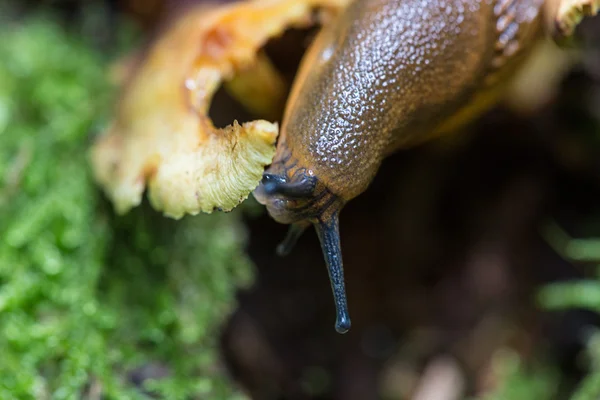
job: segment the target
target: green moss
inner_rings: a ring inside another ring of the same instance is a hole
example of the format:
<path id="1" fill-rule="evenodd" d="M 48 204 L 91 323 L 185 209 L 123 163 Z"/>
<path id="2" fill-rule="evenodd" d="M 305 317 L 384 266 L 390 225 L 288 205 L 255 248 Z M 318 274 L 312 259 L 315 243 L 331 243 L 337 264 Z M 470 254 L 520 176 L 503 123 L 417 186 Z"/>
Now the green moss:
<path id="1" fill-rule="evenodd" d="M 557 398 L 559 378 L 555 369 L 549 364 L 539 364 L 532 366 L 525 366 L 520 359 L 518 354 L 509 350 L 498 353 L 492 366 L 496 375 L 499 379 L 499 384 L 495 391 L 479 400 L 527 400 L 531 399 L 542 400 L 548 400 Z"/>
<path id="2" fill-rule="evenodd" d="M 553 283 L 543 287 L 538 296 L 539 304 L 546 309 L 559 311 L 573 309 L 583 309 L 600 313 L 600 273 L 596 277 L 566 282 Z M 553 223 L 547 226 L 543 233 L 548 243 L 567 260 L 577 263 L 598 263 L 600 259 L 600 239 L 573 239 L 557 225 Z M 590 370 L 572 396 L 570 400 L 594 400 L 600 398 L 600 333 L 597 329 L 590 327 L 586 354 L 583 354 L 582 361 L 585 361 Z"/>
<path id="3" fill-rule="evenodd" d="M 67 35 L 49 20 L 35 19 L 12 27 L 2 26 L 0 50 L 0 399 L 46 399 L 103 398 L 112 399 L 145 398 L 126 378 L 132 369 L 155 364 L 164 365 L 170 376 L 145 385 L 173 400 L 193 394 L 202 398 L 232 398 L 236 396 L 218 366 L 216 347 L 216 331 L 234 304 L 234 287 L 250 280 L 251 267 L 242 250 L 244 235 L 236 213 L 188 218 L 178 222 L 161 217 L 145 206 L 122 218 L 115 217 L 93 183 L 86 158 L 92 132 L 97 132 L 111 99 L 111 89 L 105 80 L 107 61 L 94 52 L 91 47 Z"/>

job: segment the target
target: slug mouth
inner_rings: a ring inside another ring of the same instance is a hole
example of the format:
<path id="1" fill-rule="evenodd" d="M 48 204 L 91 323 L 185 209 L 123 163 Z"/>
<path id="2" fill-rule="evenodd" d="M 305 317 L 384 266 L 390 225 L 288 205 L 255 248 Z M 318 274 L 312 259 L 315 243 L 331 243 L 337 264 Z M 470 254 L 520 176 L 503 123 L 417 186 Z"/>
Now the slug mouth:
<path id="1" fill-rule="evenodd" d="M 255 189 L 254 194 L 258 202 L 266 206 L 270 215 L 279 223 L 288 224 L 311 219 L 319 213 L 315 200 L 314 193 L 318 183 L 316 178 L 303 175 L 297 179 L 291 180 L 281 175 L 265 173 L 257 189 Z"/>
<path id="2" fill-rule="evenodd" d="M 338 333 L 346 333 L 349 329 L 351 324 L 348 310 L 344 279 L 339 233 L 339 213 L 343 206 L 343 201 L 329 190 L 312 172 L 305 169 L 294 169 L 290 177 L 285 172 L 291 172 L 280 164 L 275 164 L 270 167 L 268 171 L 264 173 L 260 184 L 254 192 L 255 198 L 262 204 L 266 206 L 269 213 L 278 223 L 292 224 L 287 235 L 277 248 L 277 252 L 281 257 L 290 253 L 299 238 L 308 227 L 312 224 L 315 228 L 320 241 L 330 280 L 336 311 L 336 319 L 335 328 Z"/>

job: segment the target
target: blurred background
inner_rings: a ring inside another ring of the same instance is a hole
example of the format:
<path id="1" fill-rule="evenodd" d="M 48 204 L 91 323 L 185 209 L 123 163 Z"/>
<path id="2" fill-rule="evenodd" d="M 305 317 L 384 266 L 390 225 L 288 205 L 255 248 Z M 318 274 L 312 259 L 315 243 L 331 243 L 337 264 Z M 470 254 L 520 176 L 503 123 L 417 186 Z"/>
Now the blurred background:
<path id="1" fill-rule="evenodd" d="M 552 96 L 536 111 L 518 112 L 500 105 L 468 127 L 459 140 L 427 145 L 394 155 L 386 161 L 371 188 L 344 209 L 341 230 L 352 330 L 344 336 L 335 333 L 330 287 L 316 235 L 305 233 L 290 256 L 281 259 L 273 252 L 287 229 L 271 220 L 252 198 L 230 214 L 201 215 L 176 221 L 163 217 L 146 203 L 119 218 L 91 178 L 87 156 L 88 148 L 110 119 L 118 89 L 110 77 L 117 61 L 148 44 L 171 17 L 200 0 L 0 0 L 0 399 L 407 399 L 430 400 L 471 399 L 600 399 L 600 268 L 600 176 L 600 20 L 587 20 L 577 34 L 583 57 L 565 76 Z M 266 45 L 265 52 L 290 82 L 314 31 L 291 30 Z M 214 99 L 210 114 L 219 126 L 255 118 L 221 90 Z"/>

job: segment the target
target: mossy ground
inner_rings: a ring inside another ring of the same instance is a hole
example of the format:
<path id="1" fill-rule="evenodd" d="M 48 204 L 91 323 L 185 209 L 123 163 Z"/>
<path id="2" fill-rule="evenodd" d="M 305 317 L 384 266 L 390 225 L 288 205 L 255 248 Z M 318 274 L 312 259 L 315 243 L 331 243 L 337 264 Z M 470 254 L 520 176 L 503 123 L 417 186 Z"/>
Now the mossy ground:
<path id="1" fill-rule="evenodd" d="M 114 94 L 106 79 L 108 62 L 87 44 L 71 37 L 48 19 L 37 18 L 2 28 L 0 50 L 0 399 L 146 398 L 131 382 L 131 373 L 136 368 L 160 365 L 168 377 L 142 385 L 173 400 L 193 395 L 203 398 L 235 398 L 235 392 L 218 366 L 216 331 L 233 306 L 235 287 L 250 279 L 251 267 L 243 252 L 244 232 L 235 213 L 187 218 L 181 221 L 168 220 L 143 206 L 122 219 L 115 217 L 91 178 L 87 156 L 92 134 L 100 129 Z"/>

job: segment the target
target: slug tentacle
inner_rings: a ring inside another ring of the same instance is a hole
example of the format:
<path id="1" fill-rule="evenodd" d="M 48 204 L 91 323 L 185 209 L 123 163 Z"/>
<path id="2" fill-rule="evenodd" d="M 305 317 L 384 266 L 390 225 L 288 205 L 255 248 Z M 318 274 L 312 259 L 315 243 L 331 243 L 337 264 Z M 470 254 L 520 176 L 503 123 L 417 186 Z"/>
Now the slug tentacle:
<path id="1" fill-rule="evenodd" d="M 284 178 L 277 175 L 264 173 L 261 182 L 263 186 L 263 189 L 266 195 L 281 195 L 293 198 L 307 198 L 313 193 L 316 183 L 315 178 L 304 176 L 296 182 L 286 182 Z"/>
<path id="2" fill-rule="evenodd" d="M 300 237 L 304 232 L 308 226 L 308 224 L 298 223 L 293 223 L 290 227 L 284 240 L 278 245 L 276 249 L 276 253 L 280 256 L 287 256 L 292 250 Z"/>
<path id="3" fill-rule="evenodd" d="M 314 224 L 320 241 L 323 253 L 327 266 L 336 309 L 336 319 L 335 328 L 338 333 L 344 334 L 350 329 L 351 323 L 348 310 L 341 251 L 339 233 L 338 212 L 334 212 L 326 221 L 319 220 L 319 222 Z"/>

